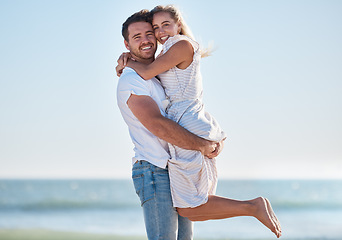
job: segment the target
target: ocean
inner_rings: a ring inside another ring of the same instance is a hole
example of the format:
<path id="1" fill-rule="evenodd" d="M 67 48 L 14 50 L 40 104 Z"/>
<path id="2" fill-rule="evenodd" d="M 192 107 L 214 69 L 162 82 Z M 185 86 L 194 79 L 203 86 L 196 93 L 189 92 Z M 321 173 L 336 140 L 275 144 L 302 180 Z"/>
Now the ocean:
<path id="1" fill-rule="evenodd" d="M 0 180 L 0 229 L 45 229 L 49 230 L 109 234 L 125 236 L 145 236 L 145 230 L 143 221 L 142 210 L 131 180 Z M 217 195 L 238 199 L 250 199 L 260 196 L 267 197 L 271 202 L 274 210 L 282 225 L 283 234 L 282 239 L 320 239 L 330 240 L 342 239 L 342 180 L 219 180 Z M 254 218 L 248 217 L 238 217 L 229 219 L 199 222 L 194 224 L 195 238 L 210 239 L 275 239 L 274 235 Z"/>

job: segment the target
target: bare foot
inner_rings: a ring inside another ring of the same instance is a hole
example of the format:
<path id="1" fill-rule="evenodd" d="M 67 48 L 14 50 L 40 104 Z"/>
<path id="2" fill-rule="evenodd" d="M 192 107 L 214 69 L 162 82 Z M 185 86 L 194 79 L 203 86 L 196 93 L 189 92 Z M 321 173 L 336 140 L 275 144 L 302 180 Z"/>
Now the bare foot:
<path id="1" fill-rule="evenodd" d="M 262 223 L 274 233 L 277 237 L 278 238 L 280 237 L 280 233 L 276 224 L 276 222 L 274 222 L 271 215 L 269 214 L 267 201 L 264 198 L 260 197 L 253 200 L 251 200 L 255 203 L 256 209 L 255 214 L 254 216 Z"/>
<path id="2" fill-rule="evenodd" d="M 279 233 L 278 239 L 281 235 L 281 231 L 282 232 L 280 223 L 275 214 L 268 199 L 266 198 L 263 199 L 265 200 L 267 205 L 267 209 L 274 223 L 276 224 L 277 230 Z"/>

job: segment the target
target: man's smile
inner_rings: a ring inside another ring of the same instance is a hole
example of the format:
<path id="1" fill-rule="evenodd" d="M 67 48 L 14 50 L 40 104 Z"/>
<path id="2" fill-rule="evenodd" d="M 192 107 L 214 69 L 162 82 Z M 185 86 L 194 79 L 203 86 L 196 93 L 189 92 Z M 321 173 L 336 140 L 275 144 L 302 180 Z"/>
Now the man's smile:
<path id="1" fill-rule="evenodd" d="M 141 47 L 142 52 L 143 51 L 147 51 L 152 49 L 153 45 L 152 44 L 147 46 Z"/>

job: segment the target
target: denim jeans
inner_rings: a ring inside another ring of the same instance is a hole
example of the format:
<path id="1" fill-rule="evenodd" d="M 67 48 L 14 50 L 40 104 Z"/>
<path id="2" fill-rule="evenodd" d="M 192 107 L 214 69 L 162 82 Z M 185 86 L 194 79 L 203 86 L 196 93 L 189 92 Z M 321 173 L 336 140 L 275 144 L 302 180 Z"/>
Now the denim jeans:
<path id="1" fill-rule="evenodd" d="M 173 208 L 172 202 L 169 177 L 167 169 L 163 169 L 155 166 L 146 161 L 139 161 L 133 165 L 132 176 L 135 189 L 140 199 L 142 208 L 143 208 L 144 218 L 147 235 L 149 240 L 191 240 L 193 236 L 192 231 L 193 224 L 190 220 L 179 215 L 174 207 Z"/>

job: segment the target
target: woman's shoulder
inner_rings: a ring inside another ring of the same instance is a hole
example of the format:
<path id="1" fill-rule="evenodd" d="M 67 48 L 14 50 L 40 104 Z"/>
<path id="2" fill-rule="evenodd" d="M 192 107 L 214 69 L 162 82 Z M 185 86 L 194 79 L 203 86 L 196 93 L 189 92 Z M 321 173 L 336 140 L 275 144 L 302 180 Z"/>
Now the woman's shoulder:
<path id="1" fill-rule="evenodd" d="M 184 35 L 179 35 L 179 34 L 169 38 L 163 45 L 164 52 L 165 51 L 166 51 L 172 46 L 176 43 L 183 40 L 190 42 L 195 51 L 199 48 L 199 44 L 195 41 L 189 37 Z"/>

